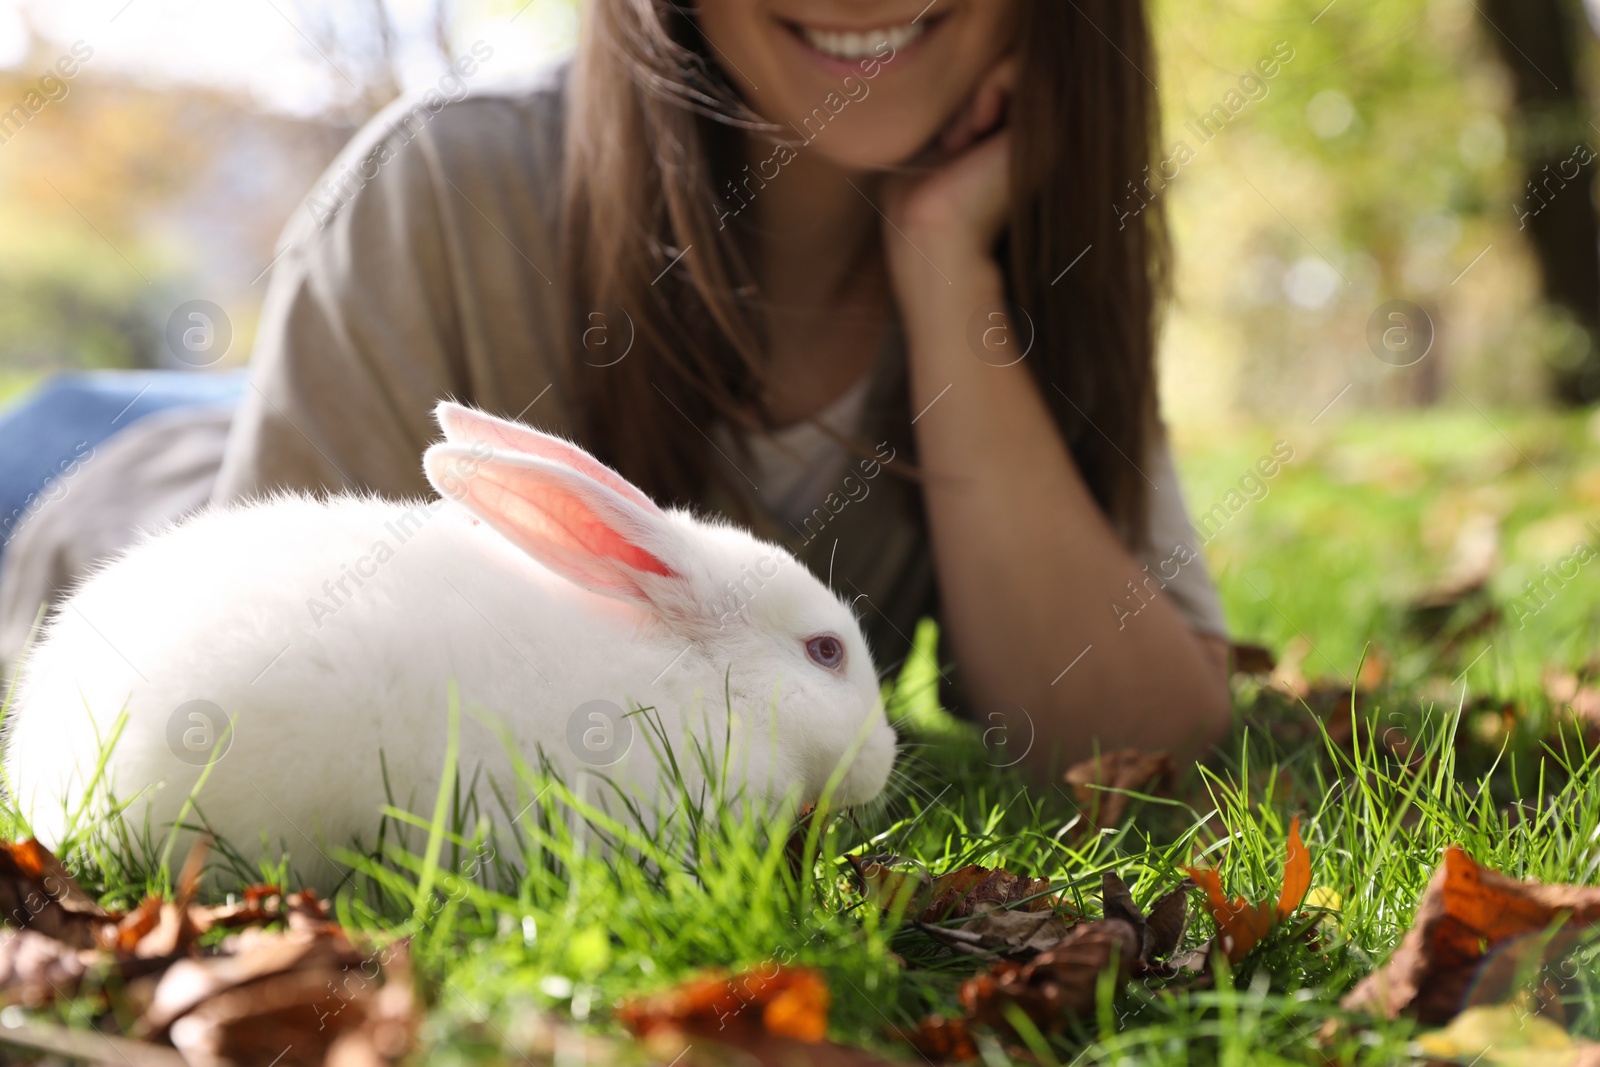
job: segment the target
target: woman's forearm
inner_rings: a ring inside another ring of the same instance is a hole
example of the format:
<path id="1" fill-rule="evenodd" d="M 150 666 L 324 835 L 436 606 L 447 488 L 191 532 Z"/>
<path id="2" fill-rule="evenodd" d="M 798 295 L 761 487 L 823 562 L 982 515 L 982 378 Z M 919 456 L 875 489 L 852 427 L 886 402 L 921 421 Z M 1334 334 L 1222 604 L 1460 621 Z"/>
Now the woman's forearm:
<path id="1" fill-rule="evenodd" d="M 1000 271 L 990 260 L 966 258 L 966 267 L 913 263 L 904 255 L 897 289 L 908 336 L 912 401 L 934 557 L 947 626 L 966 690 L 980 714 L 1020 705 L 1033 725 L 1034 743 L 1028 760 L 1041 770 L 1125 744 L 1195 755 L 1227 728 L 1231 715 L 1224 669 L 1211 642 L 1195 633 L 1168 598 L 1149 591 L 1148 573 L 1119 539 L 1080 476 L 1025 360 L 1004 368 L 985 361 L 969 344 L 969 321 L 981 310 L 997 309 L 1004 295 Z M 1150 600 L 1136 615 L 1115 610 L 1112 603 L 1129 603 L 1129 582 Z M 1008 719 L 1008 736 L 1016 742 L 1027 732 Z M 1001 325 L 985 315 L 984 328 Z"/>

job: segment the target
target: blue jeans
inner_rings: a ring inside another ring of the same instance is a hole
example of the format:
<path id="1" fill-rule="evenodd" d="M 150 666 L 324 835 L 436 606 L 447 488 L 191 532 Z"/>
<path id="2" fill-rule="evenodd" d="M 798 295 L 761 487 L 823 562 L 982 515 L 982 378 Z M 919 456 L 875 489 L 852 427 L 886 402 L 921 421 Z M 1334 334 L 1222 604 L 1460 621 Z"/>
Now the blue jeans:
<path id="1" fill-rule="evenodd" d="M 58 374 L 0 412 L 0 554 L 29 515 L 48 497 L 55 482 L 73 472 L 77 461 L 94 448 L 147 415 L 178 407 L 237 403 L 246 385 L 245 371 L 211 372 L 154 370 L 150 371 L 90 371 Z"/>

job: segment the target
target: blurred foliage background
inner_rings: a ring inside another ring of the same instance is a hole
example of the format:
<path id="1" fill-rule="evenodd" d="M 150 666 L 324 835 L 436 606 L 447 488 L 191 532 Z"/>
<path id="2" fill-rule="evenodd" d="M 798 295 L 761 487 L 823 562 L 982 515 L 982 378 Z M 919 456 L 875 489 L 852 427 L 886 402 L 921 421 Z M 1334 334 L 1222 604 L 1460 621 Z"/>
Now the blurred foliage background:
<path id="1" fill-rule="evenodd" d="M 1345 409 L 1530 405 L 1594 399 L 1600 310 L 1592 179 L 1597 46 L 1583 7 L 1568 0 L 1152 0 L 1161 66 L 1147 73 L 1163 92 L 1169 165 L 1149 184 L 1168 197 L 1178 241 L 1178 273 L 1163 349 L 1166 416 L 1182 436 Z M 515 78 L 571 44 L 575 0 L 358 0 L 210 5 L 188 0 L 0 0 L 0 389 L 61 367 L 161 365 L 161 329 L 169 310 L 186 299 L 209 298 L 230 311 L 237 337 L 227 363 L 245 360 L 275 236 L 350 132 L 401 90 L 426 85 L 475 40 L 495 48 L 479 82 Z M 1375 309 L 1389 300 L 1409 300 L 1432 319 L 1432 350 L 1418 365 L 1400 368 L 1373 357 L 1366 334 Z M 74 77 L 42 88 L 42 78 L 75 52 L 90 52 Z M 33 95 L 41 110 L 9 113 Z M 1279 59 L 1271 78 L 1257 64 Z"/>
<path id="2" fill-rule="evenodd" d="M 302 0 L 218 4 L 195 0 L 0 0 L 0 397 L 14 394 L 50 371 L 67 368 L 180 366 L 164 348 L 163 327 L 174 308 L 191 299 L 209 299 L 228 311 L 235 338 L 222 367 L 246 362 L 276 238 L 328 163 L 360 125 L 400 93 L 437 83 L 449 60 L 486 40 L 495 53 L 468 86 L 522 75 L 571 45 L 577 23 L 569 0 L 346 0 L 331 4 Z"/>
<path id="3" fill-rule="evenodd" d="M 1169 416 L 1180 423 L 1313 417 L 1348 385 L 1344 408 L 1532 404 L 1575 397 L 1568 381 L 1593 361 L 1593 308 L 1600 290 L 1580 309 L 1546 298 L 1534 230 L 1564 211 L 1587 223 L 1587 263 L 1564 264 L 1561 275 L 1594 270 L 1593 165 L 1573 162 L 1541 201 L 1525 185 L 1529 161 L 1561 163 L 1599 137 L 1584 101 L 1520 107 L 1515 76 L 1501 53 L 1534 48 L 1507 40 L 1516 20 L 1472 0 L 1163 0 L 1158 5 L 1168 140 L 1188 136 L 1196 154 L 1169 191 L 1179 252 L 1178 297 L 1164 349 Z M 1433 348 L 1421 363 L 1398 368 L 1373 357 L 1365 334 L 1374 309 L 1389 300 L 1408 300 L 1426 311 L 1435 329 Z M 1191 125 L 1281 41 L 1294 51 L 1265 92 L 1210 141 L 1200 145 Z M 1594 39 L 1581 6 L 1526 0 L 1557 11 L 1567 61 L 1593 83 Z M 1548 61 L 1552 85 L 1563 77 Z"/>

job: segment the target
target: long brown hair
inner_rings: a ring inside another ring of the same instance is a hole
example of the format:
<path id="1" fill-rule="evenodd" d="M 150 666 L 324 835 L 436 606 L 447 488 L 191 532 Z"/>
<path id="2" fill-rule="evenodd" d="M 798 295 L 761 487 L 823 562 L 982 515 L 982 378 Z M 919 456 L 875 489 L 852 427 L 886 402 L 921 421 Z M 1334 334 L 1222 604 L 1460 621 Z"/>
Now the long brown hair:
<path id="1" fill-rule="evenodd" d="M 563 245 L 575 337 L 597 314 L 627 318 L 634 348 L 621 362 L 577 375 L 578 419 L 586 443 L 658 499 L 688 504 L 702 497 L 708 477 L 731 481 L 702 430 L 719 418 L 747 431 L 762 422 L 759 385 L 764 363 L 764 330 L 751 267 L 732 227 L 719 230 L 717 190 L 732 173 L 740 139 L 762 128 L 717 66 L 687 7 L 667 0 L 590 0 L 572 76 L 567 116 Z M 1138 0 L 1021 0 L 1016 51 L 1021 68 L 1008 120 L 1013 133 L 1011 220 L 1000 250 L 1010 302 L 1025 313 L 1035 332 L 1029 364 L 1085 481 L 1101 508 L 1127 536 L 1142 540 L 1148 503 L 1144 473 L 1156 411 L 1154 357 L 1158 312 L 1167 277 L 1167 230 L 1159 199 L 1129 221 L 1124 207 L 1155 167 L 1158 120 L 1150 37 Z"/>

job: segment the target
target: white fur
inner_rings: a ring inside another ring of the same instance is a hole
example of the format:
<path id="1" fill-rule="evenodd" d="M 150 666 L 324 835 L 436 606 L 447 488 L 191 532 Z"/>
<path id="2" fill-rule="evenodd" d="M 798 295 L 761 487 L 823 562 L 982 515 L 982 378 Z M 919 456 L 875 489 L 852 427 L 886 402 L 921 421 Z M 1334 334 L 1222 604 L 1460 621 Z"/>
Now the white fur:
<path id="1" fill-rule="evenodd" d="M 108 759 L 106 785 L 161 837 L 171 826 L 204 769 L 182 761 L 168 746 L 169 721 L 185 702 L 205 699 L 236 718 L 231 743 L 196 797 L 209 825 L 250 858 L 288 846 L 298 869 L 321 881 L 332 869 L 317 856 L 357 839 L 372 844 L 386 799 L 378 756 L 382 749 L 397 804 L 430 813 L 445 759 L 448 685 L 460 688 L 462 780 L 481 768 L 512 798 L 517 790 L 504 744 L 488 721 L 502 723 L 523 758 L 536 765 L 540 749 L 570 784 L 584 768 L 567 746 L 568 716 L 590 699 L 657 709 L 683 764 L 694 737 L 720 753 L 731 703 L 733 777 L 756 797 L 816 799 L 840 761 L 850 760 L 835 797 L 848 805 L 878 794 L 893 761 L 894 733 L 885 720 L 872 659 L 851 612 L 788 553 L 729 525 L 656 509 L 623 482 L 610 488 L 558 461 L 571 446 L 552 438 L 542 457 L 508 450 L 506 433 L 536 434 L 451 405 L 440 405 L 446 432 L 467 420 L 498 433 L 429 450 L 429 476 L 453 498 L 409 503 L 348 496 L 319 501 L 300 495 L 207 510 L 135 546 L 80 586 L 54 617 L 24 665 L 8 724 L 6 770 L 18 804 L 46 844 L 57 845 L 84 796 L 103 740 L 124 708 L 127 726 Z M 673 566 L 677 577 L 635 576 L 643 596 L 598 593 L 569 579 L 586 560 L 538 561 L 516 542 L 521 533 L 447 477 L 446 463 L 471 480 L 483 469 L 575 487 L 631 538 Z M 600 772 L 650 796 L 659 768 L 637 715 L 632 749 L 622 762 Z M 847 647 L 843 672 L 811 663 L 804 642 L 819 633 L 835 633 Z M 479 803 L 494 812 L 494 796 L 480 778 Z"/>

